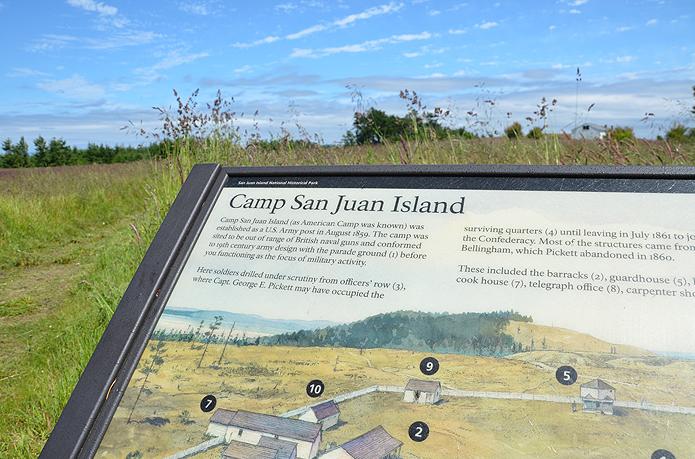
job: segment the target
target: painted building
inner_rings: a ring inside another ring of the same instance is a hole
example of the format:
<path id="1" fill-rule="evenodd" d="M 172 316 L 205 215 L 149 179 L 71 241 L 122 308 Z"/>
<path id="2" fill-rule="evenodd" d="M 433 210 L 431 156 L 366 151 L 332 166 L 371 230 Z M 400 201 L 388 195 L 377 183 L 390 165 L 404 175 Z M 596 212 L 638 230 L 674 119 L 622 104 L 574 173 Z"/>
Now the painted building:
<path id="1" fill-rule="evenodd" d="M 339 447 L 328 452 L 322 455 L 320 459 L 396 459 L 400 457 L 402 442 L 391 436 L 382 426 L 378 426 L 370 431 L 345 443 Z"/>
<path id="2" fill-rule="evenodd" d="M 312 407 L 299 417 L 300 420 L 321 424 L 322 430 L 326 430 L 338 424 L 339 420 L 340 412 L 338 405 L 332 400 L 327 401 Z"/>
<path id="3" fill-rule="evenodd" d="M 259 440 L 258 446 L 261 447 L 273 449 L 277 451 L 277 459 L 297 459 L 297 444 L 293 442 L 286 441 L 277 439 L 270 437 L 264 436 Z"/>
<path id="4" fill-rule="evenodd" d="M 296 444 L 296 459 L 312 459 L 317 456 L 321 438 L 321 425 L 301 420 L 245 411 L 241 410 L 237 411 L 218 409 L 211 418 L 206 434 L 214 436 L 224 436 L 225 442 L 230 444 L 234 441 L 264 447 L 268 446 L 268 440 L 264 440 L 264 437 Z"/>
<path id="5" fill-rule="evenodd" d="M 599 412 L 603 414 L 613 414 L 613 408 L 615 400 L 615 389 L 601 379 L 595 379 L 580 386 L 580 395 L 583 405 L 583 411 L 588 412 Z"/>
<path id="6" fill-rule="evenodd" d="M 288 456 L 280 456 L 278 450 L 271 448 L 264 447 L 236 441 L 231 441 L 222 453 L 221 459 L 286 459 Z"/>
<path id="7" fill-rule="evenodd" d="M 441 383 L 437 381 L 427 381 L 415 379 L 410 379 L 405 387 L 403 401 L 411 403 L 436 404 L 440 399 L 441 395 Z"/>
<path id="8" fill-rule="evenodd" d="M 602 139 L 607 136 L 608 131 L 606 127 L 591 123 L 583 123 L 574 127 L 571 132 L 571 137 L 575 139 L 586 139 L 584 140 Z"/>

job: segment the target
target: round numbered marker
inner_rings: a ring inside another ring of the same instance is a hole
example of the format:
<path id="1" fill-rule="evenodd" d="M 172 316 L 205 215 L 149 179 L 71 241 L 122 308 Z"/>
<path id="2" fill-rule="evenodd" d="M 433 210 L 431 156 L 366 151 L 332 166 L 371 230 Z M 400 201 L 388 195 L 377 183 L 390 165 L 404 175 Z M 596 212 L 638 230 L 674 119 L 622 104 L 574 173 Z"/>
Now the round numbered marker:
<path id="1" fill-rule="evenodd" d="M 429 435 L 429 429 L 428 425 L 424 422 L 420 421 L 416 421 L 410 425 L 408 432 L 410 439 L 416 442 L 421 442 L 425 440 Z"/>
<path id="2" fill-rule="evenodd" d="M 204 412 L 209 412 L 213 410 L 215 408 L 216 404 L 216 397 L 213 395 L 205 395 L 207 396 L 203 397 L 200 403 L 200 409 Z"/>
<path id="3" fill-rule="evenodd" d="M 439 369 L 439 363 L 437 359 L 433 357 L 425 357 L 420 363 L 420 369 L 423 374 L 428 375 L 434 375 Z"/>
<path id="4" fill-rule="evenodd" d="M 556 378 L 559 383 L 563 385 L 570 385 L 574 384 L 577 380 L 577 371 L 573 367 L 569 366 L 560 366 L 556 371 Z"/>
<path id="5" fill-rule="evenodd" d="M 651 454 L 651 459 L 675 459 L 675 455 L 669 451 L 663 449 L 659 449 L 655 451 Z"/>
<path id="6" fill-rule="evenodd" d="M 320 396 L 324 393 L 325 387 L 324 383 L 320 380 L 312 380 L 307 384 L 306 388 L 306 392 L 309 397 L 315 398 Z"/>

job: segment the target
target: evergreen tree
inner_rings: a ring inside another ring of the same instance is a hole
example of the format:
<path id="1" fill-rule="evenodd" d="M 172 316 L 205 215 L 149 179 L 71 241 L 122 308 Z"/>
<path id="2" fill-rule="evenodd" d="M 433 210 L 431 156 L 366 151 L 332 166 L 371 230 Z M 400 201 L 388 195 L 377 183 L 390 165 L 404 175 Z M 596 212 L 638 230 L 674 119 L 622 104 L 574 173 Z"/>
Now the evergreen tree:
<path id="1" fill-rule="evenodd" d="M 150 351 L 154 353 L 149 359 L 144 361 L 140 367 L 139 370 L 144 376 L 143 382 L 139 390 L 128 417 L 127 422 L 128 423 L 132 422 L 132 417 L 138 403 L 148 381 L 150 374 L 154 374 L 158 372 L 159 368 L 164 362 L 162 355 L 166 352 L 166 344 L 160 340 L 155 344 L 150 345 Z"/>
<path id="2" fill-rule="evenodd" d="M 215 331 L 220 328 L 223 318 L 222 316 L 214 316 L 214 322 L 210 323 L 208 331 L 205 333 L 206 339 L 205 345 L 201 357 L 198 363 L 197 367 L 200 368 L 204 357 L 207 351 L 209 345 L 214 336 Z"/>
<path id="3" fill-rule="evenodd" d="M 5 168 L 9 167 L 7 158 L 12 150 L 12 144 L 11 139 L 8 138 L 3 141 L 2 147 L 3 153 L 0 157 L 0 168 Z"/>
<path id="4" fill-rule="evenodd" d="M 12 144 L 11 139 L 6 139 L 3 143 L 3 150 L 5 153 L 3 156 L 3 167 L 16 168 L 26 167 L 30 166 L 30 160 L 27 142 L 22 136 L 17 144 Z"/>
<path id="5" fill-rule="evenodd" d="M 41 135 L 34 140 L 35 152 L 33 158 L 33 163 L 35 167 L 44 167 L 49 165 L 48 160 L 49 153 L 48 151 L 48 147 L 45 140 Z"/>
<path id="6" fill-rule="evenodd" d="M 52 138 L 49 144 L 48 151 L 48 164 L 52 166 L 65 165 L 70 164 L 71 155 L 71 151 L 64 140 L 59 138 Z"/>

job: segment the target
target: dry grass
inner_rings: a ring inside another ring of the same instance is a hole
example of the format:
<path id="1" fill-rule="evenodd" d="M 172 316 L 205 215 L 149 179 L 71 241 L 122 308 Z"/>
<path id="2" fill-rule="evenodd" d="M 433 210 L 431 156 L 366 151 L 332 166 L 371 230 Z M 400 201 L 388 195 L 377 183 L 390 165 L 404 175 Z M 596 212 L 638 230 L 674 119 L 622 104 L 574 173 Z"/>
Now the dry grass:
<path id="1" fill-rule="evenodd" d="M 504 332 L 513 337 L 516 342 L 522 345 L 523 349 L 542 350 L 552 350 L 566 352 L 586 352 L 610 354 L 611 347 L 615 348 L 618 354 L 626 356 L 642 356 L 653 355 L 648 351 L 625 345 L 617 345 L 600 340 L 590 335 L 576 332 L 572 330 L 536 324 L 529 322 L 510 321 Z"/>

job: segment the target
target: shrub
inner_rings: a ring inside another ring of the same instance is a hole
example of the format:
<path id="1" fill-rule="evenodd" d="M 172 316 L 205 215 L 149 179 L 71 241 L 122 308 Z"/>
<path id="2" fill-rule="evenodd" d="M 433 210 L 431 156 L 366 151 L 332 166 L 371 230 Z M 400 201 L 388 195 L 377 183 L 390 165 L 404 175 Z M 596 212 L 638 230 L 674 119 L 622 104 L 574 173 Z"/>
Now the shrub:
<path id="1" fill-rule="evenodd" d="M 510 139 L 515 140 L 520 138 L 523 136 L 523 132 L 521 124 L 519 122 L 515 122 L 510 125 L 506 127 L 504 131 L 506 136 Z"/>
<path id="2" fill-rule="evenodd" d="M 693 140 L 695 140 L 695 129 L 686 127 L 679 123 L 670 128 L 666 135 L 667 140 L 673 142 L 677 142 L 681 143 Z"/>
<path id="3" fill-rule="evenodd" d="M 635 139 L 634 130 L 630 127 L 614 127 L 608 130 L 608 137 L 616 141 L 621 142 Z"/>
<path id="4" fill-rule="evenodd" d="M 543 129 L 539 127 L 535 126 L 537 127 L 534 127 L 528 132 L 527 137 L 530 139 L 540 139 L 544 136 Z"/>

